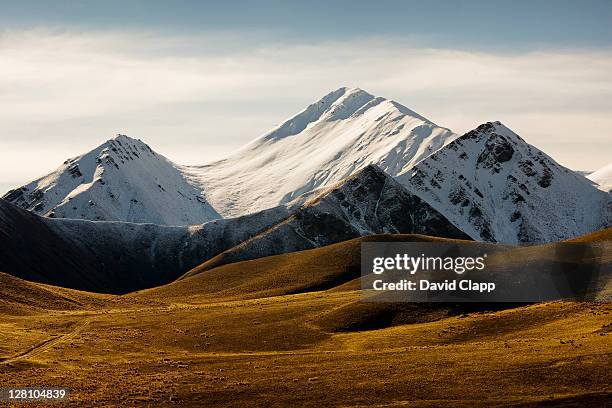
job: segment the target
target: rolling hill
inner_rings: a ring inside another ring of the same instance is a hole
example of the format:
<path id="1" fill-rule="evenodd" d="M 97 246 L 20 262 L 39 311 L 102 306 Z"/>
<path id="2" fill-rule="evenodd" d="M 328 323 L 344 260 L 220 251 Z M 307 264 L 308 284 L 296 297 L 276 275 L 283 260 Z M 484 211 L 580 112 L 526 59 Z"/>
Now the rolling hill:
<path id="1" fill-rule="evenodd" d="M 426 236 L 422 235 L 396 234 L 372 235 L 358 238 L 319 248 L 250 260 L 224 263 L 215 262 L 215 258 L 191 270 L 175 282 L 162 287 L 150 289 L 147 296 L 182 299 L 216 296 L 242 298 L 277 296 L 308 291 L 331 290 L 360 290 L 361 264 L 361 243 L 366 242 L 431 242 L 451 244 L 488 253 L 486 275 L 495 276 L 496 282 L 523 282 L 525 296 L 532 292 L 534 297 L 538 292 L 538 278 L 544 284 L 548 284 L 547 275 L 556 276 L 561 274 L 581 276 L 594 270 L 599 275 L 595 279 L 599 286 L 588 288 L 590 298 L 612 298 L 612 284 L 609 280 L 612 270 L 612 227 L 597 233 L 591 234 L 566 242 L 533 246 L 501 246 L 495 244 Z"/>
<path id="2" fill-rule="evenodd" d="M 7 315 L 23 315 L 41 313 L 51 310 L 55 311 L 70 310 L 80 310 L 103 305 L 112 296 L 99 294 L 91 292 L 82 292 L 61 287 L 37 283 L 18 278 L 8 274 L 0 272 L 0 287 L 2 287 L 0 299 L 0 314 Z"/>
<path id="3" fill-rule="evenodd" d="M 360 242 L 369 240 L 448 241 L 424 236 L 387 235 L 360 238 L 324 247 L 225 265 L 161 287 L 119 296 L 103 296 L 28 282 L 0 273 L 0 381 L 8 386 L 22 387 L 33 384 L 60 384 L 70 389 L 70 406 L 108 405 L 203 406 L 285 405 L 320 406 L 323 400 L 330 405 L 407 405 L 437 407 L 543 406 L 605 406 L 611 395 L 609 361 L 610 305 L 604 302 L 542 302 L 530 305 L 497 304 L 453 305 L 364 303 L 357 283 Z M 597 244 L 609 242 L 609 230 L 578 239 Z M 456 245 L 496 246 L 494 244 L 455 240 Z M 521 250 L 544 248 L 559 244 L 550 244 Z"/>

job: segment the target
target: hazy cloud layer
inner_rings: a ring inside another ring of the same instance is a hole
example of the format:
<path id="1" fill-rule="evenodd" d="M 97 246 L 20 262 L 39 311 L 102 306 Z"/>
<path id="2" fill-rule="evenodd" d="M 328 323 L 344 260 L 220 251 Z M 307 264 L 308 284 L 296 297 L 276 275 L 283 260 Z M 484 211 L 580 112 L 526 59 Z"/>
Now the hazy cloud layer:
<path id="1" fill-rule="evenodd" d="M 565 50 L 511 54 L 419 48 L 401 41 L 376 39 L 291 45 L 270 39 L 268 47 L 250 45 L 249 37 L 255 33 L 225 33 L 179 37 L 170 37 L 153 33 L 119 32 L 81 33 L 71 32 L 28 31 L 0 33 L 0 93 L 3 97 L 0 112 L 0 183 L 25 181 L 50 171 L 68 157 L 84 152 L 120 132 L 140 138 L 179 164 L 202 163 L 218 159 L 261 134 L 330 91 L 341 86 L 358 86 L 372 93 L 396 100 L 441 125 L 462 133 L 485 121 L 500 120 L 563 164 L 576 169 L 596 169 L 610 161 L 610 141 L 612 137 L 612 52 L 608 50 Z"/>

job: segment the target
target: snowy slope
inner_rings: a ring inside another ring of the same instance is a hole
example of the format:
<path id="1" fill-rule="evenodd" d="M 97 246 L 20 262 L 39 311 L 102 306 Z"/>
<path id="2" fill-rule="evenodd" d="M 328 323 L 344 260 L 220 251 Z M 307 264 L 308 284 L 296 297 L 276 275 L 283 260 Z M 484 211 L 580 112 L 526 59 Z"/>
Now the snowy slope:
<path id="1" fill-rule="evenodd" d="M 601 190 L 610 192 L 612 189 L 612 162 L 602 168 L 588 175 L 587 178 L 595 182 L 599 186 Z"/>
<path id="2" fill-rule="evenodd" d="M 9 192 L 4 199 L 23 208 L 51 217 L 96 220 L 110 220 L 177 225 L 195 224 L 220 217 L 218 213 L 211 207 L 202 195 L 201 189 L 182 174 L 181 168 L 155 152 L 142 142 L 123 135 L 119 135 L 84 155 L 68 160 L 52 173 L 25 186 Z"/>
<path id="3" fill-rule="evenodd" d="M 249 213 L 290 201 L 300 195 L 337 182 L 370 164 L 376 164 L 392 176 L 400 175 L 421 159 L 456 137 L 450 130 L 438 126 L 396 102 L 375 96 L 357 88 L 340 88 L 311 105 L 270 132 L 255 140 L 227 159 L 205 166 L 190 168 L 190 173 L 199 180 L 212 206 L 224 216 L 234 216 Z"/>
<path id="4" fill-rule="evenodd" d="M 484 124 L 455 140 L 419 163 L 407 173 L 397 178 L 400 183 L 432 205 L 462 230 L 477 239 L 507 243 L 530 242 L 551 242 L 569 238 L 610 226 L 610 204 L 609 195 L 597 189 L 584 177 L 558 164 L 552 159 L 525 141 L 499 122 Z"/>

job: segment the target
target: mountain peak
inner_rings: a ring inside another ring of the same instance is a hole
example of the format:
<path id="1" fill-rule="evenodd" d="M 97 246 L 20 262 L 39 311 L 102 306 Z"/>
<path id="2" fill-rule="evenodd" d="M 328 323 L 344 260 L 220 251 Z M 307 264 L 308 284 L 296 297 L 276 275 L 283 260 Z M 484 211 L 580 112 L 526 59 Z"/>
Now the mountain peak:
<path id="1" fill-rule="evenodd" d="M 143 141 L 119 134 L 89 152 L 67 160 L 52 173 L 8 193 L 5 198 L 15 205 L 42 215 L 58 218 L 86 219 L 96 221 L 126 221 L 140 223 L 153 223 L 169 225 L 181 225 L 196 224 L 221 217 L 206 200 L 200 187 L 194 186 L 176 166 L 163 156 L 156 153 Z"/>
<path id="2" fill-rule="evenodd" d="M 111 140 L 126 140 L 135 141 L 138 139 L 135 139 L 127 135 L 119 133 L 117 133 L 115 137 Z"/>
<path id="3" fill-rule="evenodd" d="M 607 224 L 608 214 L 608 197 L 596 189 L 585 179 L 560 165 L 544 153 L 532 146 L 500 122 L 484 123 L 456 139 L 420 162 L 409 171 L 408 176 L 399 176 L 398 181 L 430 203 L 464 231 L 479 240 L 509 243 L 558 241 L 596 230 Z"/>
<path id="4" fill-rule="evenodd" d="M 337 105 L 345 103 L 347 101 L 356 99 L 367 102 L 353 112 L 354 113 L 363 113 L 368 109 L 377 105 L 383 105 L 395 110 L 404 115 L 407 115 L 425 122 L 432 123 L 431 121 L 409 108 L 396 101 L 383 97 L 374 95 L 358 87 L 342 87 L 328 94 L 319 101 L 319 103 L 332 95 L 341 95 L 334 101 L 333 105 Z"/>
<path id="5" fill-rule="evenodd" d="M 398 103 L 381 97 L 377 97 L 359 88 L 341 87 L 329 93 L 299 113 L 222 161 L 208 165 L 188 168 L 192 178 L 201 183 L 211 204 L 225 216 L 238 216 L 290 202 L 311 191 L 330 186 L 360 171 L 370 164 L 376 164 L 392 177 L 405 173 L 415 164 L 459 136 L 448 129 L 440 127 Z M 233 192 L 229 197 L 227 191 Z"/>
<path id="6" fill-rule="evenodd" d="M 520 136 L 499 121 L 495 121 L 491 122 L 486 122 L 457 138 L 453 143 L 460 145 L 464 142 L 473 139 L 478 141 L 501 142 L 512 144 L 522 143 L 526 143 Z"/>
<path id="7" fill-rule="evenodd" d="M 407 117 L 432 125 L 436 124 L 398 102 L 381 97 L 377 97 L 358 87 L 340 87 L 324 96 L 314 103 L 310 104 L 307 108 L 285 121 L 268 133 L 253 142 L 250 146 L 259 142 L 268 143 L 278 141 L 288 137 L 298 135 L 309 127 L 324 123 L 334 123 L 341 121 L 357 119 L 369 113 L 373 116 L 368 117 L 368 121 L 376 122 L 386 117 L 397 122 L 398 116 Z"/>
<path id="8" fill-rule="evenodd" d="M 510 134 L 515 136 L 519 136 L 501 122 L 499 121 L 490 121 L 483 123 L 471 131 L 472 132 L 491 133 L 495 132 L 505 134 L 503 135 Z"/>
<path id="9" fill-rule="evenodd" d="M 108 141 L 113 140 L 137 140 L 125 134 L 117 133 L 114 137 L 108 140 Z"/>
<path id="10" fill-rule="evenodd" d="M 343 86 L 329 93 L 322 98 L 320 99 L 322 100 L 330 96 L 337 96 L 338 98 L 344 96 L 359 94 L 367 94 L 373 97 L 374 96 L 370 94 L 366 91 L 358 87 Z"/>
<path id="11" fill-rule="evenodd" d="M 106 141 L 103 145 L 106 145 L 111 144 L 114 142 L 121 144 L 122 143 L 128 143 L 129 145 L 136 146 L 143 146 L 147 148 L 149 147 L 147 144 L 140 139 L 133 138 L 129 136 L 124 134 L 118 133 L 116 136 Z"/>
<path id="12" fill-rule="evenodd" d="M 353 113 L 366 103 L 374 98 L 374 96 L 358 88 L 341 87 L 327 94 L 314 103 L 310 104 L 307 108 L 292 117 L 278 126 L 274 129 L 257 140 L 261 140 L 265 142 L 281 140 L 281 139 L 298 134 L 304 130 L 312 123 L 322 120 L 333 120 L 346 119 Z"/>

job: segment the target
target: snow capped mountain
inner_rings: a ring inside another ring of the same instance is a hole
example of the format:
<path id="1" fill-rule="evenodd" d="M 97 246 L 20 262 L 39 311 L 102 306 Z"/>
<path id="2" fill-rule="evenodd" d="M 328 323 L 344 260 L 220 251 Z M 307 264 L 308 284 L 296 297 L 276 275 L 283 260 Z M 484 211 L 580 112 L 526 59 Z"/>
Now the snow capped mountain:
<path id="1" fill-rule="evenodd" d="M 498 122 L 485 124 L 460 137 L 396 102 L 372 95 L 358 88 L 339 88 L 225 159 L 205 166 L 179 166 L 153 151 L 143 142 L 123 136 L 110 140 L 85 155 L 68 160 L 54 172 L 25 186 L 9 192 L 4 198 L 21 207 L 49 217 L 122 221 L 181 226 L 200 224 L 225 217 L 238 217 L 276 208 L 275 217 L 294 210 L 372 164 L 383 170 L 473 239 L 508 243 L 556 241 L 573 237 L 610 225 L 610 196 L 597 189 L 584 177 L 563 167 Z M 363 220 L 342 218 L 359 234 L 388 229 L 391 225 L 362 225 Z M 605 185 L 610 173 L 609 166 L 588 177 Z M 247 235 L 257 231 L 249 228 Z"/>
<path id="2" fill-rule="evenodd" d="M 408 172 L 398 177 L 397 181 L 426 201 L 443 214 L 452 222 L 475 239 L 508 243 L 558 241 L 594 231 L 610 225 L 610 197 L 597 189 L 587 179 L 557 163 L 551 158 L 532 146 L 499 122 L 484 124 L 458 138 L 419 163 Z"/>
<path id="3" fill-rule="evenodd" d="M 205 166 L 189 168 L 189 172 L 200 181 L 208 199 L 216 210 L 224 216 L 235 216 L 253 212 L 288 202 L 302 194 L 336 183 L 370 164 L 375 164 L 392 176 L 401 175 L 417 162 L 456 137 L 450 130 L 438 126 L 407 108 L 393 101 L 378 97 L 356 88 L 340 88 L 324 97 L 271 131 L 255 140 L 227 159 Z"/>
<path id="4" fill-rule="evenodd" d="M 356 88 L 340 88 L 324 97 L 270 132 L 260 137 L 227 159 L 205 166 L 179 166 L 153 151 L 143 142 L 121 135 L 84 155 L 68 160 L 54 172 L 25 186 L 9 192 L 3 198 L 21 207 L 49 217 L 97 220 L 113 220 L 171 225 L 199 224 L 212 219 L 245 215 L 292 201 L 300 195 L 336 183 L 370 164 L 376 164 L 392 176 L 401 175 L 417 162 L 456 137 L 450 130 L 438 126 L 398 103 L 378 97 Z"/>
<path id="5" fill-rule="evenodd" d="M 589 174 L 587 178 L 598 184 L 599 188 L 604 191 L 608 191 L 608 192 L 612 191 L 612 163 L 609 164 L 594 172 Z"/>
<path id="6" fill-rule="evenodd" d="M 184 175 L 180 167 L 153 151 L 149 146 L 142 142 L 123 135 L 119 135 L 83 155 L 66 161 L 57 169 L 48 175 L 6 194 L 3 198 L 21 207 L 49 217 L 97 220 L 111 220 L 154 223 L 169 225 L 183 225 L 200 223 L 209 220 L 219 218 L 219 214 L 211 207 L 202 195 L 201 189 Z"/>

